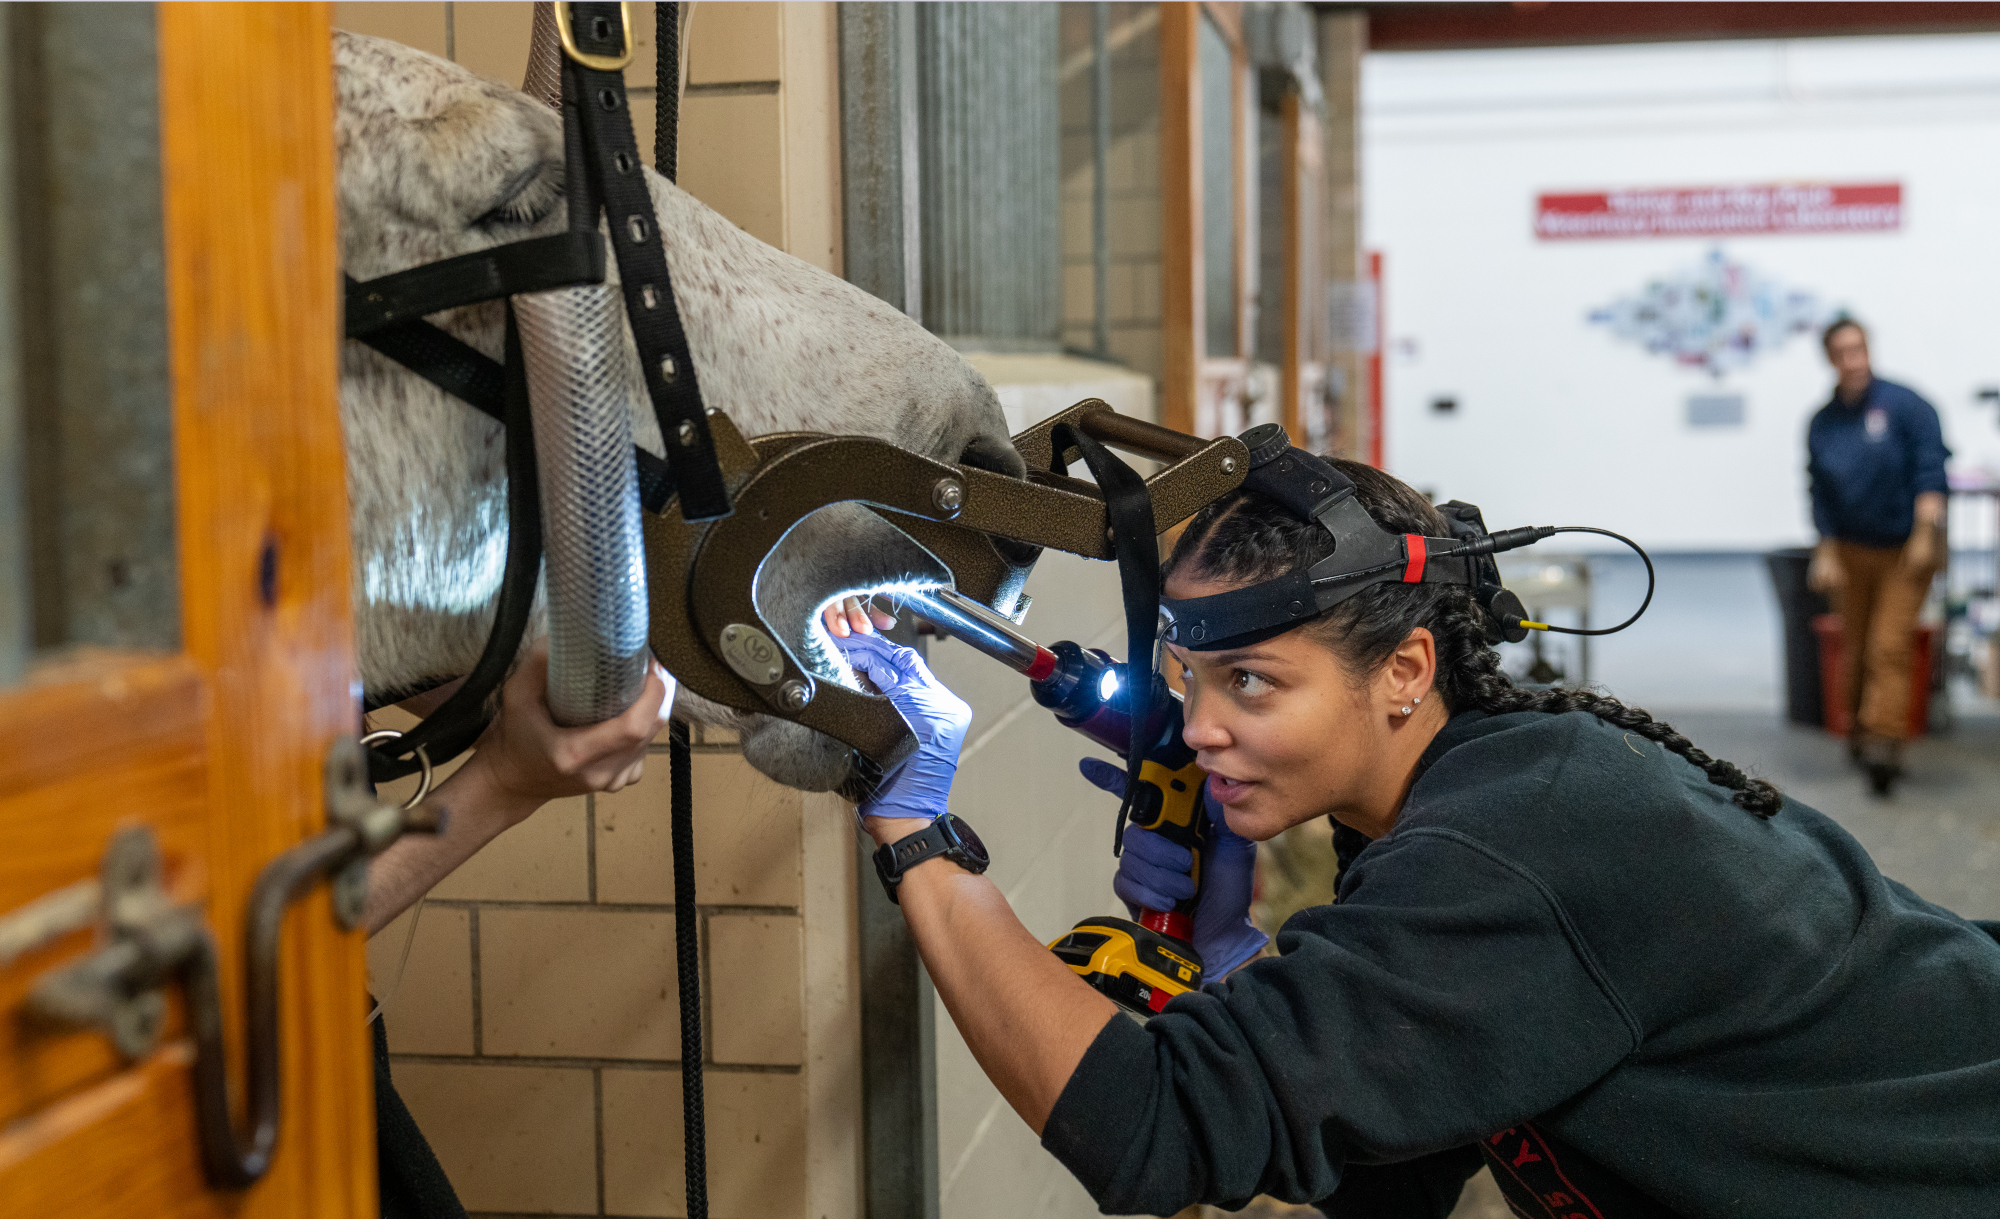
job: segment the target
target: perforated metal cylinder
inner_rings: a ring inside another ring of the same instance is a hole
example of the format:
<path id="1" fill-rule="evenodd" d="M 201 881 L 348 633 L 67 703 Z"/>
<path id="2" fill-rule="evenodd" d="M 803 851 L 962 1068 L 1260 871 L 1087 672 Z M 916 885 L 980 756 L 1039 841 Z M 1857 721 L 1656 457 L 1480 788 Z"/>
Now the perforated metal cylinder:
<path id="1" fill-rule="evenodd" d="M 556 109 L 560 109 L 562 88 L 561 69 L 563 52 L 553 3 L 548 0 L 539 0 L 533 6 L 530 52 L 522 87 L 524 93 Z"/>
<path id="2" fill-rule="evenodd" d="M 613 286 L 591 285 L 515 297 L 531 402 L 545 542 L 550 662 L 548 700 L 555 721 L 570 726 L 602 722 L 626 710 L 643 688 L 647 671 L 648 606 L 630 407 L 645 392 L 626 353 L 622 300 Z"/>

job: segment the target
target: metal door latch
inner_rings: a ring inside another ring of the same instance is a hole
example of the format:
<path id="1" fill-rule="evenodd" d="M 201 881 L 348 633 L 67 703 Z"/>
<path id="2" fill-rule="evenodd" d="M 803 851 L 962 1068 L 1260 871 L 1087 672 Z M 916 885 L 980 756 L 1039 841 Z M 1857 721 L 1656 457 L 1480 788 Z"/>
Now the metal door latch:
<path id="1" fill-rule="evenodd" d="M 105 942 L 95 952 L 40 977 L 28 995 L 26 1010 L 32 1017 L 52 1024 L 101 1028 L 126 1058 L 140 1058 L 155 1046 L 166 1011 L 165 983 L 208 935 L 198 907 L 173 905 L 161 882 L 161 861 L 152 829 L 137 825 L 118 832 L 104 854 L 99 879 L 64 891 L 77 894 L 71 913 L 87 909 L 90 916 L 63 928 L 71 931 L 101 918 Z M 82 898 L 96 899 L 85 908 Z"/>
<path id="2" fill-rule="evenodd" d="M 231 1120 L 216 947 L 198 904 L 175 905 L 162 884 L 158 844 L 149 826 L 127 827 L 112 838 L 98 879 L 67 887 L 0 919 L 0 966 L 27 949 L 101 920 L 105 940 L 96 951 L 38 978 L 24 1006 L 30 1019 L 105 1030 L 123 1056 L 135 1059 L 149 1053 L 158 1041 L 166 1009 L 165 986 L 177 976 L 185 988 L 190 1032 L 196 1044 L 195 1086 L 204 1168 L 216 1188 L 245 1188 L 265 1175 L 276 1144 L 279 1115 L 278 951 L 285 910 L 322 875 L 332 876 L 335 913 L 343 929 L 358 925 L 366 902 L 366 863 L 406 831 L 436 831 L 437 817 L 376 802 L 367 784 L 365 755 L 358 741 L 343 737 L 330 749 L 324 773 L 328 829 L 282 853 L 259 873 L 249 905 L 245 941 L 248 1079 L 245 1133 Z"/>

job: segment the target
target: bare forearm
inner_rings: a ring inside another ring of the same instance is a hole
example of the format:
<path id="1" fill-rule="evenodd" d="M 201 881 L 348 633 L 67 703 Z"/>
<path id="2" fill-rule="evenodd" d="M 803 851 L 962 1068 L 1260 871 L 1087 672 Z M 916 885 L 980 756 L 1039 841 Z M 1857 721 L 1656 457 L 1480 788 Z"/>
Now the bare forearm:
<path id="1" fill-rule="evenodd" d="M 1938 492 L 1923 492 L 1915 498 L 1914 510 L 1917 523 L 1931 525 L 1944 523 L 1946 511 L 1946 496 Z"/>
<path id="2" fill-rule="evenodd" d="M 1070 971 L 1025 929 L 991 880 L 970 874 L 948 860 L 936 859 L 912 868 L 898 889 L 902 909 L 936 990 L 981 1067 L 1024 1121 L 1039 1135 L 1060 1094 L 1101 1028 L 1118 1013 L 1116 1007 Z"/>
<path id="3" fill-rule="evenodd" d="M 426 799 L 425 805 L 442 813 L 443 827 L 438 834 L 406 834 L 371 862 L 364 922 L 369 936 L 379 931 L 495 837 L 527 815 L 520 797 L 507 795 L 494 784 L 488 771 L 474 760 L 451 775 Z"/>

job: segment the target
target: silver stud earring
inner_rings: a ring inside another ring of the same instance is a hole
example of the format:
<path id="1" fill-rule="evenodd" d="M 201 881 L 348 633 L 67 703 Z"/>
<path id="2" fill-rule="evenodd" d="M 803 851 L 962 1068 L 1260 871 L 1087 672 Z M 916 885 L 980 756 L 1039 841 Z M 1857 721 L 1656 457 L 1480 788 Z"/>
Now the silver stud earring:
<path id="1" fill-rule="evenodd" d="M 1411 706 L 1404 706 L 1401 710 L 1401 713 L 1406 716 L 1412 715 L 1413 710 Z"/>

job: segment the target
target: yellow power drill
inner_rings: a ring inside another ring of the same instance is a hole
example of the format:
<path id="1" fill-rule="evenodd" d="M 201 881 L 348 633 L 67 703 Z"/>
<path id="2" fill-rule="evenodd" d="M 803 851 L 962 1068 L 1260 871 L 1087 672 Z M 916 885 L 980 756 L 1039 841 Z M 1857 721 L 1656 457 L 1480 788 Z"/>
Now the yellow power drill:
<path id="1" fill-rule="evenodd" d="M 983 605 L 948 590 L 934 589 L 902 596 L 902 601 L 951 636 L 1030 677 L 1034 700 L 1053 711 L 1058 721 L 1124 757 L 1130 750 L 1130 701 L 1124 666 L 1102 651 L 1064 641 L 1046 649 L 1020 634 L 1012 624 Z M 1142 910 L 1137 922 L 1109 916 L 1086 918 L 1049 946 L 1056 956 L 1099 991 L 1129 1010 L 1145 1015 L 1160 1011 L 1173 996 L 1201 987 L 1203 965 L 1192 944 L 1195 897 L 1164 911 Z M 1192 876 L 1199 890 L 1207 818 L 1202 788 L 1206 777 L 1182 738 L 1182 702 L 1157 673 L 1145 674 L 1153 684 L 1145 740 L 1157 742 L 1141 763 L 1129 824 L 1161 835 L 1193 854 Z"/>
<path id="2" fill-rule="evenodd" d="M 1191 897 L 1164 911 L 1142 909 L 1137 922 L 1109 916 L 1087 917 L 1050 945 L 1055 955 L 1098 990 L 1130 1010 L 1146 1014 L 1160 1011 L 1173 996 L 1201 987 L 1203 961 L 1192 945 L 1195 898 Z M 1207 816 L 1202 788 L 1206 776 L 1195 763 L 1195 753 L 1181 740 L 1181 700 L 1155 675 L 1154 707 L 1165 708 L 1164 722 L 1153 751 L 1142 760 L 1129 824 L 1158 834 L 1191 852 L 1193 859 L 1191 874 L 1199 890 Z M 1131 737 L 1114 735 L 1100 742 L 1112 748 Z M 1081 729 L 1058 711 L 1059 722 Z"/>

